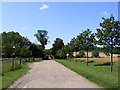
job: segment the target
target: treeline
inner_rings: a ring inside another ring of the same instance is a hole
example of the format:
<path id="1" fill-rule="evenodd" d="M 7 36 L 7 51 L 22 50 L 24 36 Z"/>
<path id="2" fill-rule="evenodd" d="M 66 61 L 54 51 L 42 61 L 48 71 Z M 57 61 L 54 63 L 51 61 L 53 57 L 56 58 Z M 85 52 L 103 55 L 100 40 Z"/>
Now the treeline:
<path id="1" fill-rule="evenodd" d="M 63 40 L 60 38 L 56 38 L 52 46 L 53 46 L 52 48 L 47 50 L 46 51 L 45 46 L 49 41 L 49 37 L 47 36 L 48 32 L 45 30 L 38 30 L 36 34 L 34 34 L 34 35 L 40 43 L 40 45 L 33 43 L 27 38 L 22 36 L 17 32 L 7 32 L 9 33 L 4 32 L 0 35 L 2 35 L 2 56 L 5 57 L 41 57 L 44 59 L 54 58 L 58 58 L 63 59 L 69 57 L 73 57 L 73 52 L 87 52 L 87 58 L 88 56 L 88 52 L 91 51 L 97 52 L 114 53 L 119 54 L 120 52 L 120 22 L 115 20 L 113 16 L 111 14 L 111 17 L 106 19 L 102 17 L 103 21 L 104 22 L 100 23 L 100 29 L 96 29 L 97 33 L 91 33 L 93 32 L 89 29 L 87 29 L 80 33 L 75 37 L 72 38 L 70 42 L 65 45 L 64 44 Z M 104 47 L 97 47 L 97 45 L 101 45 Z"/>
<path id="2" fill-rule="evenodd" d="M 3 57 L 7 58 L 18 57 L 34 57 L 32 56 L 37 57 L 43 57 L 43 47 L 42 49 L 41 45 L 38 45 L 34 43 L 30 42 L 31 41 L 27 38 L 22 36 L 17 32 L 13 32 L 14 31 L 10 32 L 7 32 L 9 33 L 4 32 L 1 34 L 2 38 L 2 53 L 1 53 Z"/>
<path id="3" fill-rule="evenodd" d="M 57 58 L 66 58 L 66 54 L 68 54 L 68 57 L 74 57 L 73 54 L 73 52 L 81 52 L 81 54 L 80 56 L 84 55 L 83 54 L 83 52 L 87 52 L 87 58 L 88 56 L 88 52 L 90 52 L 97 53 L 102 52 L 108 55 L 109 53 L 112 54 L 120 54 L 120 22 L 115 20 L 115 19 L 112 14 L 110 18 L 103 18 L 102 17 L 103 21 L 104 22 L 100 23 L 100 27 L 102 27 L 100 29 L 96 29 L 97 33 L 91 33 L 93 32 L 89 29 L 85 30 L 81 33 L 75 37 L 72 38 L 70 42 L 66 45 L 65 46 L 62 39 L 56 39 L 53 45 L 52 52 L 53 50 L 53 55 Z M 98 47 L 98 45 L 102 45 L 102 47 Z"/>

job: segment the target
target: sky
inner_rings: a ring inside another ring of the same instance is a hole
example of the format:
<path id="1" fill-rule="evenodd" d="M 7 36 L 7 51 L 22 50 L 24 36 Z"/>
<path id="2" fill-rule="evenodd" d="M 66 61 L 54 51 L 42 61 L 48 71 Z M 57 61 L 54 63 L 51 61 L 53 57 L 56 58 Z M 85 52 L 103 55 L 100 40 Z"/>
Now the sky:
<path id="1" fill-rule="evenodd" d="M 102 22 L 102 17 L 109 18 L 112 13 L 116 20 L 118 20 L 118 2 L 2 2 L 2 31 L 0 31 L 0 32 L 4 32 L 4 31 L 8 32 L 10 31 L 19 32 L 20 34 L 21 35 L 28 38 L 31 42 L 38 43 L 39 45 L 39 43 L 34 35 L 36 32 L 37 34 L 37 30 L 47 30 L 48 32 L 49 40 L 50 42 L 46 45 L 46 49 L 47 49 L 51 48 L 53 43 L 56 38 L 62 38 L 65 44 L 69 43 L 72 38 L 78 35 L 83 31 L 87 29 L 91 29 L 93 33 L 96 32 L 95 28 L 100 28 L 99 23 Z"/>

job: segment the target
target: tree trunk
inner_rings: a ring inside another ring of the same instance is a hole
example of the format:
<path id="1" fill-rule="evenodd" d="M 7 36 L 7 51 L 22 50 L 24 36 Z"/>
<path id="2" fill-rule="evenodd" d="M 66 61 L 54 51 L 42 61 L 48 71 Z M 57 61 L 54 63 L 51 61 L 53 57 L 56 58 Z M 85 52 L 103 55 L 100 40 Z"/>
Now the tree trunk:
<path id="1" fill-rule="evenodd" d="M 114 71 L 113 70 L 113 55 L 112 50 L 113 52 L 113 47 L 111 47 L 111 51 L 110 58 L 110 72 Z"/>
<path id="2" fill-rule="evenodd" d="M 21 60 L 21 57 L 19 57 L 20 62 L 20 66 L 22 62 Z"/>
<path id="3" fill-rule="evenodd" d="M 76 61 L 77 63 L 77 50 L 76 52 L 76 57 L 75 55 Z"/>
<path id="4" fill-rule="evenodd" d="M 88 49 L 87 51 L 87 60 L 86 61 L 88 67 Z"/>

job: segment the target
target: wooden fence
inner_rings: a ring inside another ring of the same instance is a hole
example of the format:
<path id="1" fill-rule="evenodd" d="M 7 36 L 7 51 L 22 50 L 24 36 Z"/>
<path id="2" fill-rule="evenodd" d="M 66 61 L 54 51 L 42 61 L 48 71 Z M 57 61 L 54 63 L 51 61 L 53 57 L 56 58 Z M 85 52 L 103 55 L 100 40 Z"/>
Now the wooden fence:
<path id="1" fill-rule="evenodd" d="M 4 58 L 0 59 L 0 75 L 12 70 L 20 69 L 21 68 L 21 64 L 23 64 L 25 62 L 30 62 L 38 60 L 41 60 L 41 58 L 36 58 L 30 57 L 28 58 Z"/>

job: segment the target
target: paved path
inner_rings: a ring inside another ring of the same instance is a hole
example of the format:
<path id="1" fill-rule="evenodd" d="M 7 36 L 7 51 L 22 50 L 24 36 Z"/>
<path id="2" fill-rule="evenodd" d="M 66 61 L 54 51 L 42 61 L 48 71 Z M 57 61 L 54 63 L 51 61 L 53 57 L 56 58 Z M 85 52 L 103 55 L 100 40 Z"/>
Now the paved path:
<path id="1" fill-rule="evenodd" d="M 28 74 L 25 75 L 20 78 L 16 81 L 15 82 L 14 84 L 9 87 L 12 88 L 100 88 L 99 86 L 89 81 L 83 77 L 70 70 L 62 65 L 52 60 L 45 60 L 47 61 L 37 62 L 39 63 L 34 63 L 30 66 L 31 68 L 31 69 Z"/>

